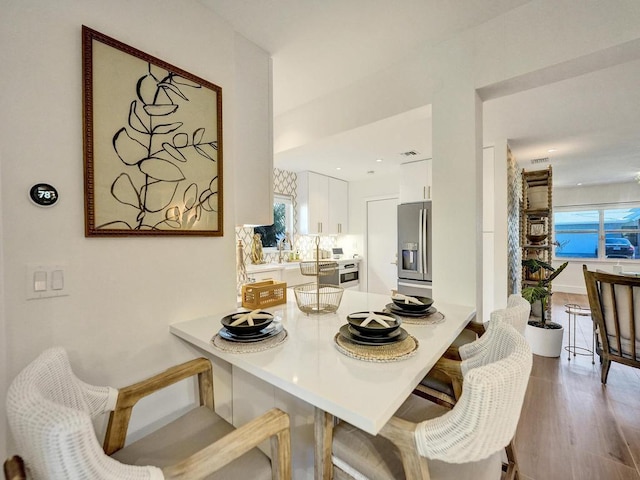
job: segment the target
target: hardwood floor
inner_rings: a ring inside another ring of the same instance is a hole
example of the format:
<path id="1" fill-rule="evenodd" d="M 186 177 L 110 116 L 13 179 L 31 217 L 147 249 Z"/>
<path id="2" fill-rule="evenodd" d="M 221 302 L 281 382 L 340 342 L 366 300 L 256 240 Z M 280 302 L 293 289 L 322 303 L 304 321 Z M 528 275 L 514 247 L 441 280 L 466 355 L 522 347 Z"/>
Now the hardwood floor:
<path id="1" fill-rule="evenodd" d="M 600 380 L 600 365 L 597 354 L 593 365 L 590 356 L 577 356 L 567 360 L 567 353 L 564 349 L 560 358 L 547 358 L 534 355 L 533 367 L 515 441 L 522 480 L 640 480 L 640 370 L 614 363 L 612 364 L 606 386 L 602 386 Z M 565 326 L 564 344 L 567 344 L 567 316 L 563 304 L 574 303 L 588 307 L 587 295 L 576 295 L 557 292 L 553 294 L 553 320 Z M 591 317 L 577 317 L 576 345 L 591 348 Z"/>

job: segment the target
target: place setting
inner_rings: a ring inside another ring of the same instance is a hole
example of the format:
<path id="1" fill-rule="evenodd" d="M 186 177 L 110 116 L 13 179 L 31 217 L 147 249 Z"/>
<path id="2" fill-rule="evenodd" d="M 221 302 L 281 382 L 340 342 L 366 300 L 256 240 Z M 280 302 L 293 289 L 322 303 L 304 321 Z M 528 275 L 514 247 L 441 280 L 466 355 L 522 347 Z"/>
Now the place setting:
<path id="1" fill-rule="evenodd" d="M 266 350 L 274 347 L 285 341 L 288 335 L 279 318 L 267 311 L 258 309 L 237 312 L 224 316 L 220 321 L 223 327 L 212 337 L 211 341 L 214 346 L 222 350 L 235 353 L 251 353 Z"/>
<path id="2" fill-rule="evenodd" d="M 402 319 L 397 315 L 387 312 L 365 311 L 363 312 L 355 312 L 347 315 L 347 324 L 341 326 L 339 332 L 335 335 L 334 340 L 338 350 L 345 355 L 362 360 L 374 362 L 388 362 L 401 360 L 414 355 L 418 347 L 418 340 L 401 327 Z"/>
<path id="3" fill-rule="evenodd" d="M 387 304 L 384 309 L 385 312 L 399 316 L 404 323 L 416 325 L 427 325 L 441 323 L 445 318 L 444 314 L 436 309 L 433 305 L 434 301 L 432 298 L 420 296 L 411 296 L 397 293 L 391 296 L 392 303 Z"/>

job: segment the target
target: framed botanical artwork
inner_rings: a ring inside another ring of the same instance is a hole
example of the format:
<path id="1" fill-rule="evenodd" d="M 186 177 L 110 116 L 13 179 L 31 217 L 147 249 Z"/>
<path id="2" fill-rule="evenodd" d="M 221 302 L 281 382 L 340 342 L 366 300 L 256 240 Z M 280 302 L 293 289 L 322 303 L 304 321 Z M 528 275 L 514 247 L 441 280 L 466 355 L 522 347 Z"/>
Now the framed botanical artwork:
<path id="1" fill-rule="evenodd" d="M 85 178 L 85 236 L 176 235 L 223 236 L 222 92 L 220 87 L 83 25 L 84 172 Z"/>

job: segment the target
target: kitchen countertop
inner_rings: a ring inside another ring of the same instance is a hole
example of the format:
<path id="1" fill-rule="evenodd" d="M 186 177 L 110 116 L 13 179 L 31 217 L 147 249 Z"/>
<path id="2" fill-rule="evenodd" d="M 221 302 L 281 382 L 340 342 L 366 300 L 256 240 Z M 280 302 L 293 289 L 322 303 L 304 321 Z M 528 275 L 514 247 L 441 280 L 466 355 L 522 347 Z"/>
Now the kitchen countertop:
<path id="1" fill-rule="evenodd" d="M 247 264 L 246 269 L 248 273 L 257 272 L 299 268 L 300 261 L 294 261 L 292 262 L 275 263 L 255 264 Z M 345 258 L 337 260 L 333 259 L 322 259 L 321 262 L 334 261 L 340 264 L 359 262 L 363 259 L 359 257 L 355 259 L 353 258 Z M 304 261 L 316 261 L 314 260 L 301 260 Z"/>
<path id="2" fill-rule="evenodd" d="M 321 315 L 307 315 L 299 310 L 294 298 L 288 298 L 287 303 L 264 309 L 273 313 L 286 329 L 290 338 L 278 347 L 258 353 L 241 354 L 220 350 L 212 345 L 211 338 L 220 328 L 220 319 L 230 312 L 222 311 L 203 318 L 188 320 L 170 325 L 170 332 L 187 342 L 306 402 L 342 419 L 374 435 L 378 432 L 474 315 L 474 308 L 466 306 L 438 303 L 436 308 L 444 315 L 445 321 L 426 325 L 403 324 L 403 328 L 417 339 L 419 347 L 413 357 L 396 362 L 381 363 L 364 361 L 349 357 L 339 352 L 335 345 L 334 338 L 350 312 L 381 310 L 390 300 L 390 296 L 345 290 L 337 312 Z"/>

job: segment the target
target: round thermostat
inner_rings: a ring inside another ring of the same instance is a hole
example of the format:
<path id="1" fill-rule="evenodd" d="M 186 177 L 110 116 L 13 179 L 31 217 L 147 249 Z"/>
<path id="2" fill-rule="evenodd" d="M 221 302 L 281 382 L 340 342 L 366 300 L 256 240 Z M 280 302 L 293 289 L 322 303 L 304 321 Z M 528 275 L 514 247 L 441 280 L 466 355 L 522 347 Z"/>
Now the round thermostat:
<path id="1" fill-rule="evenodd" d="M 39 183 L 33 186 L 32 186 L 29 192 L 30 199 L 37 205 L 42 206 L 51 206 L 55 204 L 58 200 L 58 193 L 56 189 L 52 185 L 44 183 Z"/>

